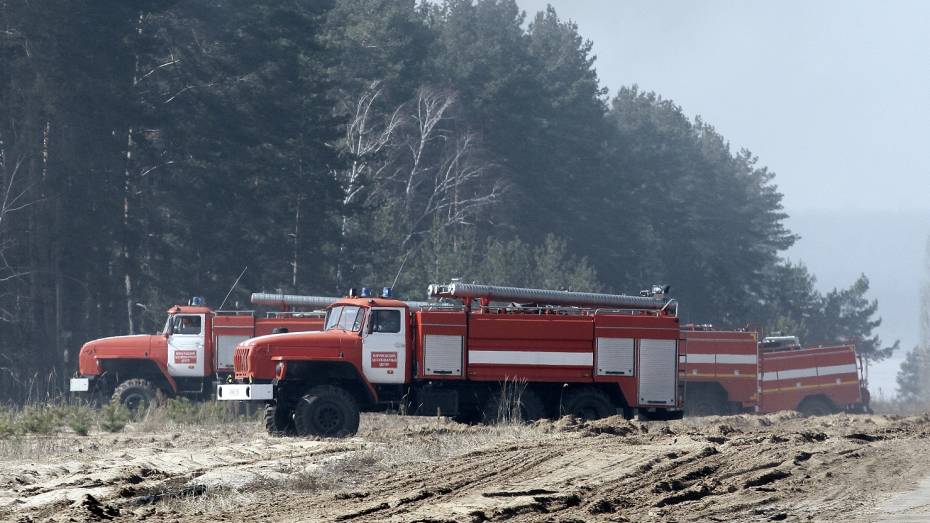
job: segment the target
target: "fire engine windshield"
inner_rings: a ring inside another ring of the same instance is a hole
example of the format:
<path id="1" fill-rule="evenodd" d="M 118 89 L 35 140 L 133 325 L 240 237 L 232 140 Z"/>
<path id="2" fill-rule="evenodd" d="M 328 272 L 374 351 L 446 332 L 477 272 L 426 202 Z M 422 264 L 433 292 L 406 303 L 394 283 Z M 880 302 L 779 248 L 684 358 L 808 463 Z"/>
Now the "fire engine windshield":
<path id="1" fill-rule="evenodd" d="M 363 315 L 361 311 L 361 307 L 355 306 L 336 306 L 329 310 L 325 327 L 325 330 L 337 329 L 355 331 L 359 331 L 361 324 Z"/>

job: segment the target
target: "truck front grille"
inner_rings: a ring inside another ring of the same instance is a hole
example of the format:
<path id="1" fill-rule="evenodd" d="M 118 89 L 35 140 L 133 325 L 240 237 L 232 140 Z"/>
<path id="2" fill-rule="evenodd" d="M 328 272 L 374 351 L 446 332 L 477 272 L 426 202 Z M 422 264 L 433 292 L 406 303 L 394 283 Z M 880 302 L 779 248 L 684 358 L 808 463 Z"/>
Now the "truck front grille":
<path id="1" fill-rule="evenodd" d="M 246 347 L 236 347 L 234 354 L 234 366 L 236 375 L 238 376 L 247 374 L 248 369 L 248 355 L 249 349 Z"/>

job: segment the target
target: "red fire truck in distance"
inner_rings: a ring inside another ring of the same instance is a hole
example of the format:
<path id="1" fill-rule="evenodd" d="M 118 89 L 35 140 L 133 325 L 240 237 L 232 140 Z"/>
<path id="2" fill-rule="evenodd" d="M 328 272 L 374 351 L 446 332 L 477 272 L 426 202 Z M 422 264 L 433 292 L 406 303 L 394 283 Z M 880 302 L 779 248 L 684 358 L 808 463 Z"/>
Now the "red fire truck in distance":
<path id="1" fill-rule="evenodd" d="M 359 411 L 401 407 L 411 413 L 428 415 L 443 414 L 469 421 L 497 418 L 503 409 L 526 420 L 569 413 L 584 418 L 598 418 L 621 412 L 659 420 L 681 417 L 678 390 L 678 352 L 679 330 L 676 301 L 666 299 L 661 289 L 652 296 L 626 296 L 454 283 L 430 286 L 430 297 L 443 300 L 437 303 L 409 303 L 390 298 L 389 288 L 383 297 L 350 296 L 329 306 L 324 331 L 261 336 L 239 344 L 235 354 L 235 374 L 240 383 L 218 385 L 218 400 L 266 400 L 266 428 L 272 433 L 331 436 L 353 435 L 359 426 Z"/>
<path id="2" fill-rule="evenodd" d="M 686 411 L 690 415 L 712 415 L 751 411 L 767 413 L 783 410 L 795 410 L 810 415 L 821 415 L 839 411 L 862 412 L 868 410 L 869 395 L 862 369 L 862 362 L 851 345 L 828 347 L 802 348 L 797 338 L 792 336 L 766 338 L 758 343 L 756 332 L 715 331 L 709 326 L 686 326 L 682 331 L 682 344 L 679 369 Z"/>
<path id="3" fill-rule="evenodd" d="M 133 410 L 147 407 L 159 392 L 169 397 L 178 395 L 199 399 L 212 397 L 215 384 L 233 374 L 233 353 L 237 344 L 251 337 L 278 332 L 320 330 L 323 325 L 323 312 L 293 312 L 289 308 L 320 309 L 334 302 L 337 298 L 256 293 L 252 295 L 252 304 L 282 307 L 282 311 L 259 316 L 253 311 L 214 311 L 203 305 L 202 298 L 194 298 L 189 306 L 176 305 L 170 308 L 165 326 L 160 334 L 120 336 L 92 340 L 84 344 L 80 350 L 78 376 L 70 380 L 70 390 L 74 393 L 86 393 L 97 399 L 111 398 Z"/>

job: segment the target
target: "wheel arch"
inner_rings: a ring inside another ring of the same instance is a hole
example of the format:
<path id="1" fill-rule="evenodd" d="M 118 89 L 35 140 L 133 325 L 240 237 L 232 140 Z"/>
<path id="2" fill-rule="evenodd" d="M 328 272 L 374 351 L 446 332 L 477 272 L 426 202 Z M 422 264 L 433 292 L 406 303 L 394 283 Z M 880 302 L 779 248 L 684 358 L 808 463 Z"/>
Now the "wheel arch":
<path id="1" fill-rule="evenodd" d="M 726 388 L 720 383 L 716 381 L 703 381 L 699 382 L 686 382 L 682 388 L 683 406 L 683 411 L 690 416 L 725 415 L 734 412 L 733 403 Z"/>
<path id="2" fill-rule="evenodd" d="M 729 394 L 725 387 L 720 383 L 716 381 L 696 382 L 692 382 L 688 381 L 683 385 L 683 389 L 685 397 L 692 395 L 705 394 L 717 396 L 726 402 L 730 402 Z"/>
<path id="3" fill-rule="evenodd" d="M 127 380 L 136 378 L 148 380 L 165 394 L 174 394 L 177 389 L 176 383 L 166 371 L 153 360 L 147 359 L 100 359 L 101 367 L 106 375 L 111 376 L 115 387 Z"/>
<path id="4" fill-rule="evenodd" d="M 561 406 L 564 397 L 567 393 L 581 389 L 592 389 L 603 393 L 610 399 L 613 407 L 621 409 L 631 409 L 633 405 L 626 396 L 625 392 L 619 383 L 609 382 L 600 382 L 596 383 L 566 383 L 561 385 L 560 390 L 559 406 Z"/>
<path id="5" fill-rule="evenodd" d="M 795 408 L 798 412 L 805 413 L 805 407 L 817 403 L 821 403 L 825 405 L 833 412 L 837 412 L 840 410 L 834 401 L 826 395 L 822 393 L 817 393 L 815 394 L 809 394 L 805 396 L 800 400 Z"/>
<path id="6" fill-rule="evenodd" d="M 339 386 L 347 390 L 361 406 L 369 406 L 377 402 L 377 394 L 373 387 L 360 374 L 354 365 L 348 362 L 306 361 L 288 361 L 282 383 L 294 394 L 303 394 L 307 388 L 318 385 L 334 385 Z"/>

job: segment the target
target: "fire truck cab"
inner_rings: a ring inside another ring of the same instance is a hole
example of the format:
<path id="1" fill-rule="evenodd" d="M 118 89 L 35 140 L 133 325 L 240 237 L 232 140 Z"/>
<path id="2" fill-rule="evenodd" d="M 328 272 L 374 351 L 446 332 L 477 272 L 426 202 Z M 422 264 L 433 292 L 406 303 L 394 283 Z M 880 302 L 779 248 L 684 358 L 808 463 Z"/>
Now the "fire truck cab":
<path id="1" fill-rule="evenodd" d="M 265 422 L 268 432 L 328 436 L 352 435 L 358 428 L 360 411 L 393 408 L 412 414 L 451 416 L 464 421 L 489 421 L 506 417 L 532 419 L 570 414 L 585 418 L 598 418 L 619 413 L 658 420 L 681 417 L 677 386 L 679 324 L 672 299 L 637 297 L 456 284 L 447 286 L 430 286 L 431 295 L 444 301 L 428 303 L 404 302 L 391 298 L 388 288 L 381 298 L 366 292 L 337 301 L 329 307 L 323 331 L 268 335 L 247 340 L 236 348 L 234 366 L 238 383 L 218 385 L 217 396 L 219 400 L 257 400 L 266 402 Z"/>
<path id="2" fill-rule="evenodd" d="M 283 311 L 269 312 L 262 316 L 252 311 L 215 311 L 205 306 L 202 299 L 193 299 L 189 305 L 176 305 L 167 310 L 168 316 L 161 332 L 155 334 L 108 337 L 89 341 L 80 348 L 77 375 L 70 380 L 70 392 L 77 394 L 85 394 L 95 399 L 107 399 L 124 404 L 131 410 L 145 408 L 153 402 L 158 394 L 166 396 L 184 396 L 194 399 L 207 399 L 213 395 L 215 384 L 233 376 L 233 352 L 239 343 L 255 336 L 278 332 L 319 330 L 323 324 L 323 313 L 316 311 Z M 280 303 L 282 295 L 254 294 L 252 303 Z M 336 298 L 302 297 L 315 299 L 314 307 L 325 306 Z"/>

